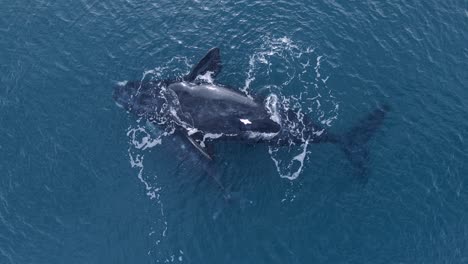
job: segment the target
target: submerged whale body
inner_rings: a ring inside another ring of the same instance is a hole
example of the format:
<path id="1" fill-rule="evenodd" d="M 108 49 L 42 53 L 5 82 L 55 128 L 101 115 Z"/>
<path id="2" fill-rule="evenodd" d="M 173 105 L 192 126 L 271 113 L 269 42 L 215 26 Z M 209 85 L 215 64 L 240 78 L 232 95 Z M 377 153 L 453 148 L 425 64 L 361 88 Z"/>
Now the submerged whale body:
<path id="1" fill-rule="evenodd" d="M 262 143 L 278 145 L 284 145 L 307 142 L 312 143 L 334 143 L 340 146 L 353 166 L 364 174 L 367 166 L 368 151 L 366 144 L 381 125 L 388 110 L 389 106 L 383 106 L 368 114 L 359 124 L 344 135 L 335 135 L 303 114 L 299 115 L 291 109 L 281 109 L 273 93 L 264 98 L 257 96 L 253 98 L 227 86 L 217 83 L 210 83 L 199 77 L 208 74 L 214 79 L 220 72 L 222 67 L 219 48 L 213 48 L 193 68 L 189 74 L 181 78 L 168 80 L 128 82 L 115 88 L 113 98 L 117 104 L 138 117 L 146 119 L 150 123 L 164 128 L 171 127 L 174 135 L 186 139 L 200 155 L 208 160 L 212 160 L 214 156 L 212 145 L 219 140 L 233 140 L 240 143 Z M 299 123 L 304 124 L 300 132 L 286 124 Z"/>

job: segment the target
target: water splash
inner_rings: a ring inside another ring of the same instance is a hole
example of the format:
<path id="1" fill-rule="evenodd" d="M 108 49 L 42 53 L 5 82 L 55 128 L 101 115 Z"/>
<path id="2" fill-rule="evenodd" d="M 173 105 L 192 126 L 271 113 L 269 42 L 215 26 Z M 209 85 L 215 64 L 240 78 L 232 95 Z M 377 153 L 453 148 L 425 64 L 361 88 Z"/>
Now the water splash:
<path id="1" fill-rule="evenodd" d="M 311 141 L 304 133 L 305 125 L 302 120 L 306 115 L 317 122 L 329 127 L 338 117 L 339 104 L 333 94 L 332 90 L 327 87 L 329 76 L 321 72 L 322 63 L 326 63 L 326 56 L 318 54 L 313 47 L 303 46 L 293 41 L 288 37 L 274 38 L 264 37 L 262 45 L 249 56 L 249 65 L 242 90 L 246 95 L 251 97 L 261 87 L 266 87 L 273 95 L 268 96 L 265 101 L 266 108 L 273 112 L 272 108 L 279 108 L 282 112 L 292 111 L 299 121 L 282 120 L 283 127 L 286 126 L 293 136 L 300 139 L 300 143 L 290 141 L 287 147 L 279 146 L 270 146 L 268 151 L 280 177 L 292 180 L 296 179 L 302 172 L 310 154 L 308 147 Z M 279 121 L 278 116 L 272 116 L 275 122 Z M 324 130 L 314 131 L 318 135 Z"/>

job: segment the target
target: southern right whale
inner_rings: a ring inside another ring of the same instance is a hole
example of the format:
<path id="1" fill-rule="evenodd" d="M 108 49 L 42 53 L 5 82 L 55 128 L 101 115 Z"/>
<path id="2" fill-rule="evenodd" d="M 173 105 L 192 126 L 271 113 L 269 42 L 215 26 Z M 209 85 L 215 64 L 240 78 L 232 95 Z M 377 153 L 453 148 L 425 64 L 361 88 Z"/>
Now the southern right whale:
<path id="1" fill-rule="evenodd" d="M 220 72 L 222 67 L 219 48 L 213 48 L 198 62 L 186 76 L 174 79 L 143 81 L 130 81 L 116 87 L 113 96 L 116 104 L 129 112 L 153 125 L 170 130 L 173 135 L 184 139 L 189 142 L 193 149 L 208 160 L 212 160 L 216 155 L 213 147 L 216 142 L 222 140 L 231 140 L 240 143 L 252 144 L 259 143 L 281 146 L 307 142 L 312 143 L 332 143 L 337 145 L 341 148 L 352 165 L 362 176 L 366 174 L 369 152 L 367 143 L 381 126 L 389 109 L 387 105 L 380 106 L 366 116 L 345 134 L 339 135 L 332 133 L 328 127 L 324 127 L 307 116 L 294 109 L 284 109 L 278 102 L 277 96 L 273 94 L 265 96 L 248 96 L 237 89 L 215 82 L 207 82 L 205 78 L 199 78 L 209 75 L 214 79 Z"/>

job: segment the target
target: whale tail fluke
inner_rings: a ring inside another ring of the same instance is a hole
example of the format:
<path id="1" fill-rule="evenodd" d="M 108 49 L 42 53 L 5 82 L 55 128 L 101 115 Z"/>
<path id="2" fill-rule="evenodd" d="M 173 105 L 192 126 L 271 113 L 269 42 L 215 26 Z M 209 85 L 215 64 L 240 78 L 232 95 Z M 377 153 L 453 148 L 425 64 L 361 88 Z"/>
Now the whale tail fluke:
<path id="1" fill-rule="evenodd" d="M 390 106 L 384 105 L 370 113 L 355 126 L 350 129 L 347 133 L 343 135 L 339 141 L 339 143 L 346 156 L 357 172 L 363 178 L 361 178 L 365 183 L 367 180 L 369 152 L 368 145 L 367 144 L 382 124 L 388 111 L 390 111 Z"/>

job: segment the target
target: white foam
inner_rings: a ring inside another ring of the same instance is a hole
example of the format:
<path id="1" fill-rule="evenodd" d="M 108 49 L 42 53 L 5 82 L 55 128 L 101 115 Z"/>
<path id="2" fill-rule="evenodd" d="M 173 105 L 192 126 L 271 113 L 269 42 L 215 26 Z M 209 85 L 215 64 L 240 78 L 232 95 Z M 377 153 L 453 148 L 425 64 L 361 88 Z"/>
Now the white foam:
<path id="1" fill-rule="evenodd" d="M 314 69 L 315 69 L 316 74 L 316 78 L 319 79 L 321 75 L 319 70 L 320 68 L 321 60 L 322 56 L 318 56 L 316 60 L 316 65 Z"/>
<path id="2" fill-rule="evenodd" d="M 115 101 L 115 105 L 120 108 L 124 108 L 123 105 L 122 105 Z"/>
<path id="3" fill-rule="evenodd" d="M 305 143 L 301 145 L 302 149 L 302 152 L 292 158 L 292 159 L 287 166 L 288 169 L 291 169 L 293 166 L 295 161 L 299 162 L 299 167 L 295 170 L 291 171 L 287 171 L 285 172 L 281 166 L 283 162 L 276 158 L 275 153 L 279 150 L 270 146 L 269 148 L 269 152 L 270 156 L 274 163 L 276 167 L 277 171 L 281 178 L 285 178 L 291 180 L 295 180 L 300 175 L 302 171 L 304 166 L 304 162 L 307 157 L 307 149 L 309 142 L 305 140 Z"/>
<path id="4" fill-rule="evenodd" d="M 278 124 L 281 124 L 281 118 L 278 109 L 278 99 L 277 95 L 273 94 L 271 94 L 266 98 L 265 105 L 265 106 L 267 110 L 270 115 L 270 119 Z"/>
<path id="5" fill-rule="evenodd" d="M 121 81 L 117 82 L 117 85 L 122 87 L 126 85 L 128 82 L 127 80 L 123 80 L 125 81 Z"/>
<path id="6" fill-rule="evenodd" d="M 245 95 L 251 98 L 252 98 L 249 93 L 250 84 L 255 80 L 254 74 L 255 66 L 255 59 L 254 55 L 251 55 L 249 61 L 249 69 L 247 73 L 247 77 L 244 84 L 244 87 L 240 89 Z"/>
<path id="7" fill-rule="evenodd" d="M 196 80 L 199 80 L 204 81 L 208 83 L 213 84 L 214 80 L 213 79 L 213 73 L 215 73 L 211 71 L 207 71 L 204 75 L 198 75 L 196 78 Z"/>
<path id="8" fill-rule="evenodd" d="M 266 133 L 251 131 L 245 131 L 246 135 L 251 139 L 262 140 L 270 140 L 277 136 L 279 134 L 277 133 Z"/>
<path id="9" fill-rule="evenodd" d="M 190 136 L 198 132 L 199 132 L 199 130 L 195 128 L 188 128 L 187 131 L 188 136 Z"/>
<path id="10" fill-rule="evenodd" d="M 216 139 L 221 137 L 226 134 L 220 133 L 205 133 L 201 142 L 200 141 L 200 146 L 205 147 L 205 141 L 208 139 Z"/>
<path id="11" fill-rule="evenodd" d="M 128 134 L 126 135 L 131 137 L 131 142 L 134 147 L 138 149 L 145 150 L 149 148 L 153 148 L 153 147 L 162 143 L 161 138 L 159 138 L 153 139 L 149 133 L 142 127 L 137 127 L 139 128 L 134 128 L 130 129 L 127 133 Z"/>

